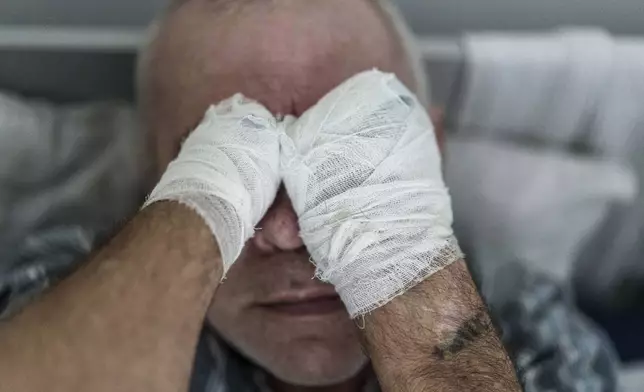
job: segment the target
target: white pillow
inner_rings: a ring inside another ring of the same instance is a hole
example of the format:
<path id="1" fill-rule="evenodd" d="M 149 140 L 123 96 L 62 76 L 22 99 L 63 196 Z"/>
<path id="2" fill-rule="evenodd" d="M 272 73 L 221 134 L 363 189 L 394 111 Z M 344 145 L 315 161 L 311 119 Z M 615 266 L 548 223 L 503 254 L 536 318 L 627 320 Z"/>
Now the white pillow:
<path id="1" fill-rule="evenodd" d="M 481 269 L 481 273 L 510 261 L 520 261 L 560 279 L 568 279 L 576 256 L 585 238 L 591 234 L 606 215 L 610 206 L 615 202 L 632 199 L 636 193 L 635 178 L 629 170 L 616 163 L 552 151 L 542 151 L 506 143 L 487 141 L 474 141 L 452 138 L 447 142 L 446 163 L 446 182 L 450 188 L 455 216 L 455 228 L 459 241 Z"/>

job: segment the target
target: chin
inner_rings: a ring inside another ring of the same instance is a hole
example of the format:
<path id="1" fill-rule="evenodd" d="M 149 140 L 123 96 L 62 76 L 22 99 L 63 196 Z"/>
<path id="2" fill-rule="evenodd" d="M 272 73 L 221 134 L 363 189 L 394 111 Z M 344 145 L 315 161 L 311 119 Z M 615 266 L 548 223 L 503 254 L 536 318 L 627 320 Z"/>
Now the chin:
<path id="1" fill-rule="evenodd" d="M 286 349 L 271 361 L 254 361 L 261 367 L 267 371 L 273 377 L 285 383 L 297 386 L 310 387 L 320 387 L 340 384 L 358 375 L 368 365 L 368 359 L 360 350 L 353 352 L 334 353 L 326 347 L 321 347 L 314 344 L 309 347 L 302 345 L 295 350 Z"/>
<path id="2" fill-rule="evenodd" d="M 233 349 L 276 379 L 291 385 L 309 387 L 331 386 L 348 380 L 359 374 L 369 363 L 360 343 L 356 330 L 348 315 L 329 317 L 326 323 L 321 320 L 306 322 L 294 320 L 276 323 L 268 322 L 264 317 L 262 323 L 253 323 L 254 318 L 232 323 L 212 323 L 218 335 Z M 218 320 L 229 320 L 221 316 Z"/>

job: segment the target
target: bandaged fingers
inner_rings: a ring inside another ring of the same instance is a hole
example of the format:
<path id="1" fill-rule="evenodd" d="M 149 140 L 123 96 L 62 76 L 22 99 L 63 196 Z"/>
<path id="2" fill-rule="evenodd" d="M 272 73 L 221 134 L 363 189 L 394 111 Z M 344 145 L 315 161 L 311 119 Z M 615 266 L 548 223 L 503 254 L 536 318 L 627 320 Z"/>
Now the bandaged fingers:
<path id="1" fill-rule="evenodd" d="M 209 109 L 203 121 L 185 142 L 177 159 L 172 162 L 145 205 L 161 200 L 176 200 L 191 207 L 203 217 L 219 242 L 225 269 L 230 268 L 275 197 L 279 184 L 283 180 L 299 219 L 302 238 L 310 253 L 319 278 L 335 285 L 351 316 L 355 317 L 376 309 L 462 256 L 451 230 L 452 218 L 449 194 L 442 180 L 440 155 L 431 122 L 416 97 L 392 75 L 371 71 L 356 75 L 332 91 L 299 119 L 288 117 L 278 122 L 263 106 L 237 95 Z"/>
<path id="2" fill-rule="evenodd" d="M 218 241 L 224 265 L 224 271 L 228 270 L 240 253 L 245 243 L 254 234 L 254 228 L 272 204 L 280 183 L 279 166 L 279 139 L 275 119 L 268 110 L 258 103 L 238 94 L 208 109 L 201 123 L 184 142 L 177 158 L 171 163 L 143 207 L 162 200 L 174 200 L 194 209 L 205 221 Z"/>
<path id="3" fill-rule="evenodd" d="M 440 154 L 430 119 L 414 95 L 392 75 L 371 71 L 353 77 L 331 92 L 298 120 L 291 119 L 282 140 L 281 164 L 282 176 L 300 223 L 301 235 L 316 266 L 318 278 L 333 283 L 352 317 L 372 311 L 458 259 L 462 256 L 452 232 L 452 217 L 450 197 L 442 179 Z"/>

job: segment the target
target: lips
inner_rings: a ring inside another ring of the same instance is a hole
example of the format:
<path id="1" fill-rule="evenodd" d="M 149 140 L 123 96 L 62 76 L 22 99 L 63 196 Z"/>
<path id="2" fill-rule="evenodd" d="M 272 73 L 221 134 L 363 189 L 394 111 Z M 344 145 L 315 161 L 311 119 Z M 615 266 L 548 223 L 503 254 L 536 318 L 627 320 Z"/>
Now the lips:
<path id="1" fill-rule="evenodd" d="M 323 315 L 341 311 L 345 309 L 343 304 L 339 297 L 333 288 L 324 286 L 324 287 L 283 292 L 272 296 L 259 304 L 262 309 L 284 315 L 295 316 L 308 316 Z"/>

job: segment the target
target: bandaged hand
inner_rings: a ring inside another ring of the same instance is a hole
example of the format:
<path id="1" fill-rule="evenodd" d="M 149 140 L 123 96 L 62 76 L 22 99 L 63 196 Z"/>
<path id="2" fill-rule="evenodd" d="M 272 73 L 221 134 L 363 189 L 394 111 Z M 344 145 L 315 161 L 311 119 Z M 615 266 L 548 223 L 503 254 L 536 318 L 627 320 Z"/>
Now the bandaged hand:
<path id="1" fill-rule="evenodd" d="M 173 200 L 192 208 L 203 218 L 216 238 L 220 249 L 224 266 L 224 274 L 238 257 L 245 243 L 254 233 L 254 228 L 273 202 L 280 183 L 279 170 L 279 142 L 276 121 L 269 111 L 258 103 L 248 100 L 239 94 L 210 108 L 201 123 L 184 142 L 178 157 L 172 162 L 147 200 L 143 208 L 161 200 Z"/>
<path id="2" fill-rule="evenodd" d="M 352 318 L 368 313 L 404 293 L 424 279 L 462 257 L 452 231 L 452 217 L 450 197 L 442 179 L 441 159 L 431 121 L 415 96 L 392 75 L 369 71 L 353 77 L 331 92 L 299 119 L 287 118 L 284 124 L 285 133 L 281 138 L 281 170 L 284 183 L 299 219 L 302 238 L 316 267 L 317 277 L 334 285 Z"/>

